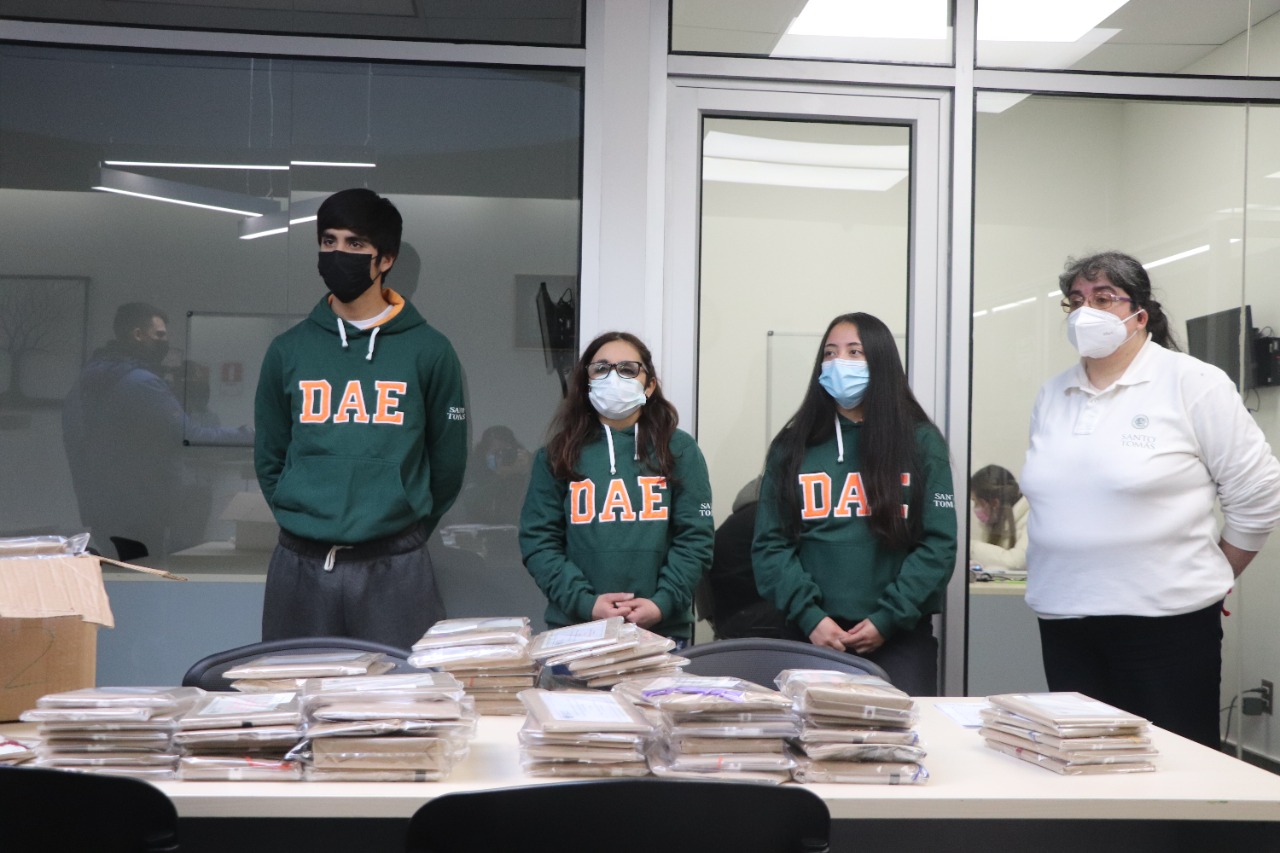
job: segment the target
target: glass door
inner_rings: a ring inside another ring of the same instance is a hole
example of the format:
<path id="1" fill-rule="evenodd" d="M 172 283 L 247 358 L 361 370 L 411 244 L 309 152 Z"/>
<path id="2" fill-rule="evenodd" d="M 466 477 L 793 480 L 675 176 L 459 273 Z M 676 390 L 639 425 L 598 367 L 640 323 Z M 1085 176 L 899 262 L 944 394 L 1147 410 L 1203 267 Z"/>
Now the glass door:
<path id="1" fill-rule="evenodd" d="M 948 346 L 945 273 L 940 266 L 948 239 L 940 202 L 943 98 L 888 97 L 860 92 L 727 89 L 683 81 L 671 84 L 665 343 L 668 384 L 695 389 L 693 400 L 677 400 L 684 428 L 695 432 L 709 465 L 718 527 L 732 514 L 737 496 L 761 473 L 768 443 L 799 405 L 826 323 L 839 314 L 862 310 L 881 318 L 893 333 L 916 395 L 964 459 L 965 430 L 952 430 L 948 380 L 953 362 Z M 936 635 L 963 637 L 963 601 L 934 626 Z M 963 639 L 954 672 L 962 679 Z M 966 399 L 959 397 L 962 424 Z"/>

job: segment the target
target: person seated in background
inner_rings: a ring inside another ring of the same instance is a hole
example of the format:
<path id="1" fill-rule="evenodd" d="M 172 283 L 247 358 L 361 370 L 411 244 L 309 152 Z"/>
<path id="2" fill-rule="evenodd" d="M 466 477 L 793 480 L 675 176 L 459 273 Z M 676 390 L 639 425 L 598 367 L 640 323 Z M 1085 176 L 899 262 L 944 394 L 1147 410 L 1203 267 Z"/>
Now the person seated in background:
<path id="1" fill-rule="evenodd" d="M 532 455 L 518 440 L 509 426 L 495 425 L 487 428 L 469 457 L 476 463 L 469 469 L 460 500 L 466 521 L 480 524 L 517 525 L 532 469 Z"/>
<path id="2" fill-rule="evenodd" d="M 695 603 L 698 615 L 710 622 L 716 639 L 756 637 L 782 638 L 785 620 L 772 603 L 762 597 L 757 588 L 751 560 L 751 547 L 759 498 L 761 477 L 757 477 L 742 488 L 733 502 L 732 513 L 715 532 L 712 565 L 695 590 Z"/>
<path id="3" fill-rule="evenodd" d="M 970 494 L 972 506 L 970 549 L 970 568 L 981 567 L 984 571 L 1013 572 L 1026 572 L 1027 528 L 1029 505 L 1012 473 L 999 465 L 988 465 L 974 473 L 970 480 Z"/>

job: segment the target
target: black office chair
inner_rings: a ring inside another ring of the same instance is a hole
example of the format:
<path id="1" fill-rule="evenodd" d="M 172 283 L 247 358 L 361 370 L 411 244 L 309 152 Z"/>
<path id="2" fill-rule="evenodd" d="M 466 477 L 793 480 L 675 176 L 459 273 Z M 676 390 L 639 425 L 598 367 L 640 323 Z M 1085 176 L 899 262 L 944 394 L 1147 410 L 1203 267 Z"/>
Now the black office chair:
<path id="1" fill-rule="evenodd" d="M 183 686 L 194 686 L 213 691 L 232 691 L 231 681 L 222 675 L 229 669 L 265 655 L 288 653 L 350 651 L 380 652 L 390 658 L 396 664 L 392 672 L 419 672 L 407 660 L 412 652 L 381 643 L 349 637 L 326 636 L 322 637 L 301 637 L 257 642 L 212 654 L 193 664 L 184 676 L 182 682 Z"/>
<path id="2" fill-rule="evenodd" d="M 822 853 L 829 849 L 830 817 L 825 801 L 806 788 L 746 783 L 643 778 L 584 781 L 448 794 L 425 803 L 410 820 L 406 848 L 409 853 L 452 853 L 518 850 L 522 853 L 594 853 L 603 849 L 613 853 L 704 853 L 727 850 L 736 853 Z"/>
<path id="3" fill-rule="evenodd" d="M 798 641 L 769 638 L 743 638 L 714 641 L 684 649 L 678 654 L 690 660 L 683 670 L 690 674 L 705 676 L 733 676 L 776 690 L 775 678 L 782 671 L 788 669 L 818 669 L 877 676 L 889 682 L 888 676 L 879 665 L 858 656 Z"/>
<path id="4" fill-rule="evenodd" d="M 80 850 L 98 853 L 167 853 L 178 850 L 177 813 L 170 799 L 156 787 L 138 779 L 23 766 L 0 766 L 0 821 L 6 841 L 4 847 L 10 850 Z"/>

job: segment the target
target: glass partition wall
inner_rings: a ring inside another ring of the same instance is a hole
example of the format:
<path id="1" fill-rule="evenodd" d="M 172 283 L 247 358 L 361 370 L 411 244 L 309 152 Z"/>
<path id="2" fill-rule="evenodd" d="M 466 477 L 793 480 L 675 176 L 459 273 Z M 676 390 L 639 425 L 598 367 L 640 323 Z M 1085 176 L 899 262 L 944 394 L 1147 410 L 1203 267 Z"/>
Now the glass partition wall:
<path id="1" fill-rule="evenodd" d="M 487 453 L 537 447 L 562 394 L 539 324 L 537 298 L 542 284 L 572 311 L 577 303 L 582 83 L 580 72 L 86 50 L 0 45 L 0 217 L 10 238 L 0 270 L 0 441 L 10 487 L 0 499 L 0 535 L 92 529 L 94 546 L 109 556 L 158 558 L 233 540 L 258 491 L 252 468 L 253 397 L 262 355 L 271 337 L 308 313 L 326 291 L 316 271 L 315 212 L 323 197 L 350 186 L 367 186 L 393 200 L 405 220 L 403 244 L 388 283 L 451 340 L 464 366 L 473 443 L 484 449 L 442 531 L 468 524 L 490 525 L 492 542 L 448 538 L 440 562 L 502 559 L 515 584 L 527 581 L 515 550 L 514 525 L 527 472 L 482 463 Z M 106 390 L 73 416 L 63 404 L 74 388 L 92 380 L 94 353 L 120 345 L 114 324 L 123 307 L 141 302 L 157 312 L 167 333 L 168 350 L 146 365 L 162 407 L 182 425 L 167 432 L 149 421 L 162 415 L 142 406 L 114 448 L 109 483 L 92 460 L 78 460 L 73 431 L 96 428 L 129 395 Z M 118 510 L 103 521 L 102 505 Z"/>

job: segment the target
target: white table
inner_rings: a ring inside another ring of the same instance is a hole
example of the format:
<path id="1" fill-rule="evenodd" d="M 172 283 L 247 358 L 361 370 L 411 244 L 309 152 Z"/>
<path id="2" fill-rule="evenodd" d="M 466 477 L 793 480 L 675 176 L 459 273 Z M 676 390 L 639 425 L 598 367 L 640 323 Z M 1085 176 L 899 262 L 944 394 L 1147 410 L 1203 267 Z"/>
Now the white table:
<path id="1" fill-rule="evenodd" d="M 1151 734 L 1160 755 L 1157 772 L 1108 776 L 1063 776 L 987 748 L 975 730 L 963 728 L 935 706 L 939 703 L 981 703 L 981 699 L 921 698 L 918 729 L 929 756 L 923 761 L 931 776 L 924 785 L 901 786 L 816 784 L 808 786 L 828 803 L 833 819 L 922 819 L 941 818 L 1100 819 L 1254 821 L 1280 821 L 1280 777 L 1157 728 Z M 468 757 L 444 781 L 431 783 L 249 782 L 156 782 L 173 801 L 181 817 L 321 818 L 407 818 L 426 801 L 446 793 L 566 781 L 526 776 L 518 764 L 516 734 L 523 717 L 483 717 Z M 3 731 L 30 730 L 28 726 L 4 726 Z"/>
<path id="2" fill-rule="evenodd" d="M 920 731 L 930 778 L 924 785 L 906 786 L 816 784 L 809 787 L 827 803 L 834 821 L 833 835 L 866 842 L 873 830 L 883 839 L 898 839 L 910 830 L 918 839 L 938 837 L 957 846 L 934 846 L 938 850 L 990 849 L 985 840 L 1015 824 L 1042 838 L 1046 833 L 1067 846 L 1054 849 L 1113 849 L 1095 843 L 1074 845 L 1064 841 L 1085 830 L 1094 830 L 1104 821 L 1122 822 L 1128 834 L 1122 849 L 1169 849 L 1167 837 L 1183 832 L 1170 822 L 1220 838 L 1224 827 L 1240 826 L 1239 832 L 1259 832 L 1256 822 L 1268 822 L 1261 830 L 1280 839 L 1280 777 L 1160 729 L 1152 730 L 1152 739 L 1160 754 L 1157 772 L 1108 776 L 1064 776 L 987 748 L 975 730 L 964 728 L 937 708 L 939 703 L 982 703 L 982 699 L 920 698 Z M 519 767 L 516 736 L 522 717 L 483 717 L 469 755 L 445 781 L 430 783 L 156 782 L 173 801 L 181 818 L 207 830 L 214 823 L 229 827 L 236 821 L 259 821 L 250 837 L 257 834 L 262 823 L 287 825 L 322 839 L 327 830 L 346 820 L 376 820 L 387 826 L 386 837 L 397 838 L 404 821 L 429 799 L 454 792 L 571 781 L 526 776 Z M 1166 840 L 1144 848 L 1135 822 L 1151 825 L 1152 838 Z M 30 732 L 31 726 L 2 726 L 0 733 Z M 1218 849 L 1241 849 L 1233 844 Z"/>
<path id="3" fill-rule="evenodd" d="M 1160 754 L 1156 773 L 1066 777 L 985 747 L 975 730 L 963 728 L 935 707 L 936 702 L 983 701 L 920 698 L 920 734 L 928 755 L 924 762 L 931 776 L 924 785 L 904 786 L 819 784 L 809 786 L 826 801 L 834 819 L 883 818 L 981 818 L 1241 820 L 1280 821 L 1280 777 L 1162 730 L 1153 730 L 1153 740 Z M 520 770 L 515 736 L 523 717 L 483 717 L 469 756 L 446 780 L 436 783 L 269 783 L 175 782 L 157 783 L 173 800 L 181 816 L 318 817 L 408 817 L 428 799 L 450 792 L 546 783 L 566 780 L 529 777 Z"/>

